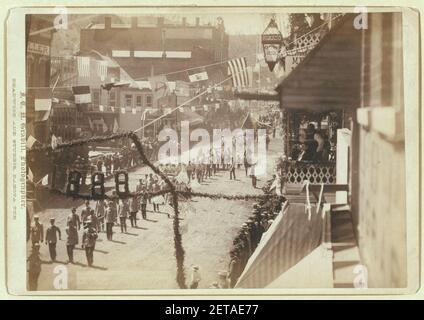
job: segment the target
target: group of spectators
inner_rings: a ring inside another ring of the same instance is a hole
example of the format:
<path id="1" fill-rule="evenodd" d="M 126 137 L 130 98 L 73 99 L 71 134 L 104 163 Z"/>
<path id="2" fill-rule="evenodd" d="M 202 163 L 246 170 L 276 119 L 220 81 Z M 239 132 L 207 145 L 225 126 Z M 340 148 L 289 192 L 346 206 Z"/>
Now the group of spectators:
<path id="1" fill-rule="evenodd" d="M 325 132 L 321 130 L 317 130 L 314 124 L 309 123 L 306 129 L 301 129 L 299 137 L 299 143 L 294 145 L 291 151 L 291 156 L 292 160 L 301 161 L 327 162 L 328 161 L 334 160 L 334 154 L 332 151 L 333 148 Z"/>
<path id="2" fill-rule="evenodd" d="M 283 203 L 283 199 L 273 198 L 269 197 L 261 200 L 253 205 L 253 210 L 246 223 L 243 223 L 237 235 L 233 241 L 233 247 L 230 252 L 230 261 L 227 275 L 228 285 L 231 289 L 235 286 L 249 259 L 261 241 L 263 234 L 267 232 L 269 228 L 277 216 L 281 211 Z M 263 188 L 269 193 L 269 184 Z"/>

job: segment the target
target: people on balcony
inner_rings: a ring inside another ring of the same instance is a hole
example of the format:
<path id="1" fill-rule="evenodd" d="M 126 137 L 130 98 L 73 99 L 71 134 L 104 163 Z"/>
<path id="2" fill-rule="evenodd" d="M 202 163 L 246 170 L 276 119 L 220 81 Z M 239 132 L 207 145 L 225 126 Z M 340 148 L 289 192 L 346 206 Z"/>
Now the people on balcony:
<path id="1" fill-rule="evenodd" d="M 315 159 L 317 147 L 318 147 L 318 143 L 314 140 L 305 140 L 300 146 L 301 150 L 300 154 L 298 156 L 297 161 L 312 161 Z"/>
<path id="2" fill-rule="evenodd" d="M 319 131 L 316 131 L 314 135 L 314 140 L 318 143 L 314 160 L 318 162 L 325 162 L 329 161 L 329 157 L 331 150 L 331 145 L 327 138 L 325 134 Z"/>

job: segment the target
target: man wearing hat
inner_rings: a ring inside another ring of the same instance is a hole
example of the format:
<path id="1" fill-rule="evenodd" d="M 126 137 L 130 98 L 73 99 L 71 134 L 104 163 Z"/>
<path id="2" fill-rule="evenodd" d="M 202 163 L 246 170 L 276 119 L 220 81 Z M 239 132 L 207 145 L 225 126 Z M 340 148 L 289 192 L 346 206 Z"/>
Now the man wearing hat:
<path id="1" fill-rule="evenodd" d="M 76 226 L 72 224 L 68 224 L 68 225 L 65 230 L 66 230 L 67 238 L 66 245 L 69 263 L 74 263 L 73 256 L 73 252 L 75 247 L 78 243 L 78 232 Z"/>
<path id="2" fill-rule="evenodd" d="M 55 218 L 51 217 L 53 218 L 50 218 L 50 224 L 49 228 L 47 228 L 46 232 L 45 243 L 48 244 L 51 261 L 56 261 L 56 251 L 57 237 L 57 233 L 59 236 L 59 240 L 61 240 L 61 232 L 59 228 L 55 225 Z"/>
<path id="3" fill-rule="evenodd" d="M 81 215 L 81 220 L 83 224 L 84 224 L 86 220 L 88 220 L 91 216 L 92 212 L 91 212 L 92 210 L 90 206 L 90 204 L 88 200 L 86 200 L 85 203 L 85 208 L 82 210 Z"/>
<path id="4" fill-rule="evenodd" d="M 70 214 L 67 219 L 67 226 L 71 226 L 77 229 L 78 230 L 80 230 L 81 222 L 80 218 L 76 213 L 76 209 L 77 208 L 73 207 Z"/>
<path id="5" fill-rule="evenodd" d="M 94 261 L 94 257 L 93 255 L 96 242 L 98 235 L 95 228 L 94 228 L 91 220 L 87 220 L 85 226 L 84 225 L 85 230 L 83 234 L 83 248 L 85 249 L 88 266 L 92 266 Z"/>
<path id="6" fill-rule="evenodd" d="M 39 222 L 39 217 L 40 216 L 36 215 L 34 217 L 34 223 L 31 227 L 30 231 L 32 246 L 33 246 L 42 242 L 43 242 L 44 234 L 43 224 Z"/>
<path id="7" fill-rule="evenodd" d="M 105 211 L 106 232 L 106 235 L 108 240 L 112 240 L 113 231 L 113 227 L 115 219 L 115 214 L 113 210 L 114 203 L 112 202 L 114 201 L 109 201 Z"/>

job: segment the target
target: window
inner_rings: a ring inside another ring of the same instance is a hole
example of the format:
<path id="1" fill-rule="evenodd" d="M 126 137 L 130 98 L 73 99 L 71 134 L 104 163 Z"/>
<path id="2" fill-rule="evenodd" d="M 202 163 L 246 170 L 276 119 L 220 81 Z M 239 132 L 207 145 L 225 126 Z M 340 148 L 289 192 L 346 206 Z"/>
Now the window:
<path id="1" fill-rule="evenodd" d="M 151 95 L 147 95 L 146 98 L 146 107 L 152 107 L 152 97 Z"/>
<path id="2" fill-rule="evenodd" d="M 144 98 L 140 95 L 137 95 L 136 98 L 136 107 L 142 107 L 142 98 Z"/>
<path id="3" fill-rule="evenodd" d="M 109 96 L 109 106 L 115 107 L 116 105 L 116 92 L 114 91 L 110 91 Z"/>
<path id="4" fill-rule="evenodd" d="M 129 94 L 128 94 L 126 95 L 125 96 L 125 107 L 132 107 L 132 104 L 133 96 Z"/>

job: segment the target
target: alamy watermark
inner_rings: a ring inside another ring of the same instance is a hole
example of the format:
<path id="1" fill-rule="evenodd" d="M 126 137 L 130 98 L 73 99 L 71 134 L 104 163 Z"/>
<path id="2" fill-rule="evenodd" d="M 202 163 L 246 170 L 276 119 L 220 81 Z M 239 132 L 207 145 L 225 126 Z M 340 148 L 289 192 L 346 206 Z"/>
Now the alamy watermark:
<path id="1" fill-rule="evenodd" d="M 165 143 L 159 148 L 158 155 L 158 161 L 162 164 L 217 164 L 234 165 L 245 164 L 255 167 L 255 175 L 263 175 L 266 171 L 266 154 L 267 134 L 265 129 L 244 129 L 238 128 L 231 131 L 229 128 L 223 129 L 213 129 L 212 138 L 207 130 L 202 128 L 196 128 L 190 132 L 189 121 L 182 121 L 180 128 L 180 136 L 176 130 L 169 128 L 165 128 L 160 131 L 158 136 L 158 140 Z"/>

